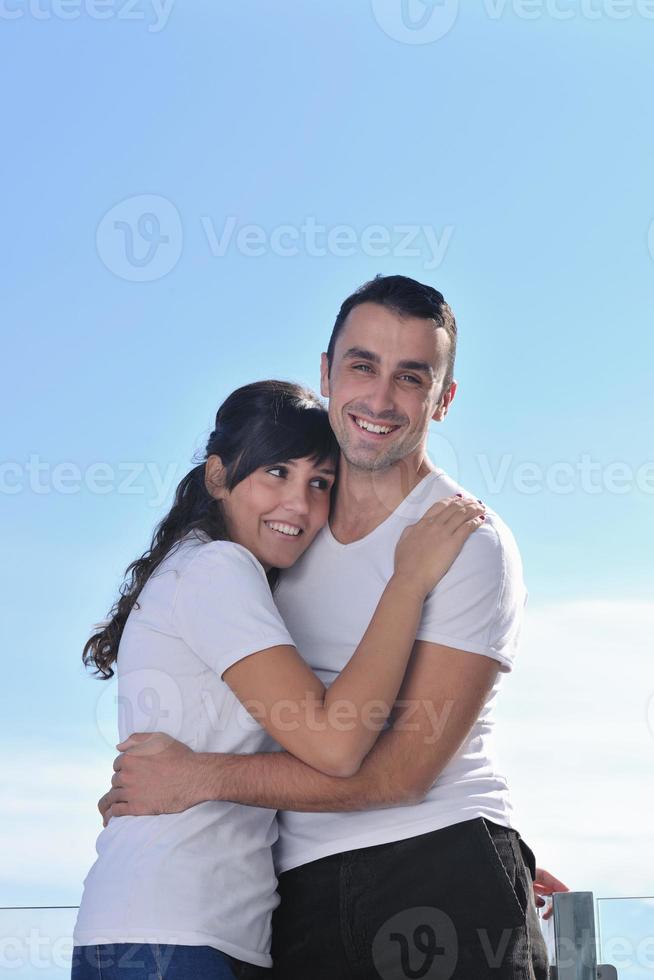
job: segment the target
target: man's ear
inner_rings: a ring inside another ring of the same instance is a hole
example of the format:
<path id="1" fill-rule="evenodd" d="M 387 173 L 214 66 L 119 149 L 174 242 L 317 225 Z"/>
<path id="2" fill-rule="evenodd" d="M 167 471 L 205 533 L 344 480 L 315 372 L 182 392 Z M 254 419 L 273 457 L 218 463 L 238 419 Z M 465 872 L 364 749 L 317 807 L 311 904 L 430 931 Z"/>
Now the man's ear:
<path id="1" fill-rule="evenodd" d="M 445 417 L 454 398 L 457 388 L 457 382 L 453 380 L 447 390 L 442 395 L 435 412 L 432 416 L 432 420 L 437 421 L 442 421 Z"/>
<path id="2" fill-rule="evenodd" d="M 214 454 L 208 457 L 205 464 L 205 486 L 210 495 L 216 499 L 221 499 L 227 494 L 224 485 L 224 468 L 220 455 Z"/>
<path id="3" fill-rule="evenodd" d="M 323 397 L 329 397 L 330 393 L 329 388 L 329 367 L 326 353 L 321 353 L 321 377 L 320 392 Z"/>

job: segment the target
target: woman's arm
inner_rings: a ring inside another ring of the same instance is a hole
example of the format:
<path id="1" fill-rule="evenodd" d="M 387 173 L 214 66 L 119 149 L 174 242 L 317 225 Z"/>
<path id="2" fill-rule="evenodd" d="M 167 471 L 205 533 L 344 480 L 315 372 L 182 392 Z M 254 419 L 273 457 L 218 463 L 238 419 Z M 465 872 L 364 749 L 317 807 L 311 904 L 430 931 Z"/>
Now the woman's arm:
<path id="1" fill-rule="evenodd" d="M 328 690 L 292 646 L 275 646 L 247 656 L 225 670 L 222 677 L 242 703 L 280 745 L 303 762 L 330 776 L 348 777 L 356 773 L 378 737 L 396 699 L 414 643 L 424 600 L 448 569 L 470 534 L 483 522 L 483 504 L 450 497 L 430 507 L 422 519 L 404 531 L 395 551 L 395 571 L 384 591 L 365 634 L 352 657 Z"/>

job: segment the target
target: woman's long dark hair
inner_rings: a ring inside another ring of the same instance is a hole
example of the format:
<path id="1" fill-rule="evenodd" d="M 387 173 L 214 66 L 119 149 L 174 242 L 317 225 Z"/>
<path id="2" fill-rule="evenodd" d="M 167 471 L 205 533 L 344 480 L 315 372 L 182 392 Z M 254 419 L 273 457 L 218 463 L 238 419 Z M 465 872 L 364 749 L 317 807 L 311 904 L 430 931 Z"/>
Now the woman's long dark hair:
<path id="1" fill-rule="evenodd" d="M 127 567 L 119 598 L 110 610 L 107 622 L 99 626 L 84 646 L 82 657 L 85 666 L 95 666 L 95 673 L 107 679 L 113 676 L 112 664 L 116 661 L 120 639 L 128 616 L 147 580 L 174 546 L 192 529 L 203 531 L 213 540 L 229 540 L 220 502 L 211 495 L 205 485 L 205 462 L 210 455 L 219 455 L 224 466 L 225 487 L 230 491 L 258 468 L 290 460 L 308 457 L 320 464 L 326 460 L 338 461 L 338 445 L 329 424 L 327 411 L 317 396 L 311 390 L 290 382 L 268 380 L 253 383 L 235 390 L 220 407 L 202 459 L 178 484 L 172 508 L 155 529 L 149 549 Z M 278 573 L 275 569 L 270 575 L 273 585 Z"/>

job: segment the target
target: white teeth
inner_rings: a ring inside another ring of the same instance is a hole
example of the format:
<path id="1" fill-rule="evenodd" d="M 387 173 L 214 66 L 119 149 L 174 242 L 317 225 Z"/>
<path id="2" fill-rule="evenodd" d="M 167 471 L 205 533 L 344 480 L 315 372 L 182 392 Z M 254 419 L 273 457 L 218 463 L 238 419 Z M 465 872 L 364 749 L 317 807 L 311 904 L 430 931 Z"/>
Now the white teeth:
<path id="1" fill-rule="evenodd" d="M 384 427 L 372 424 L 355 417 L 355 421 L 359 427 L 377 434 L 386 434 L 392 431 L 393 427 Z"/>
<path id="2" fill-rule="evenodd" d="M 267 522 L 266 520 L 266 526 L 279 532 L 292 536 L 298 536 L 301 532 L 301 528 L 295 528 L 289 525 L 279 523 Z"/>

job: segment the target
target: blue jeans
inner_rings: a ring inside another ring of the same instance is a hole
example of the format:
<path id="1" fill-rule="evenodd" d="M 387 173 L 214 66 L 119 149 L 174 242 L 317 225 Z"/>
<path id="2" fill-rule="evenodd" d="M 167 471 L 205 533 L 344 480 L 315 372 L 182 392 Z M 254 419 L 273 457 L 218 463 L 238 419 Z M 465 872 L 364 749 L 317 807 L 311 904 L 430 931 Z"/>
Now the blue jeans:
<path id="1" fill-rule="evenodd" d="M 118 943 L 75 947 L 73 953 L 71 980 L 239 980 L 243 978 L 267 976 L 269 972 L 248 964 L 242 963 L 212 947 L 153 944 Z"/>

